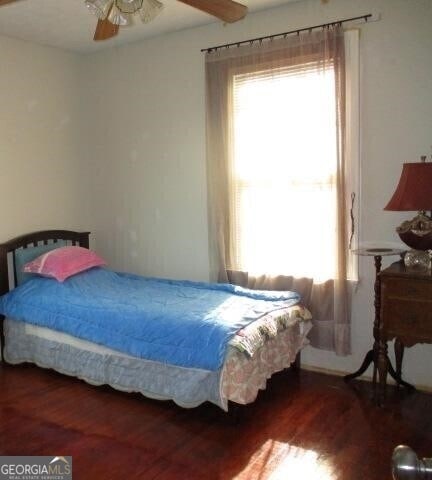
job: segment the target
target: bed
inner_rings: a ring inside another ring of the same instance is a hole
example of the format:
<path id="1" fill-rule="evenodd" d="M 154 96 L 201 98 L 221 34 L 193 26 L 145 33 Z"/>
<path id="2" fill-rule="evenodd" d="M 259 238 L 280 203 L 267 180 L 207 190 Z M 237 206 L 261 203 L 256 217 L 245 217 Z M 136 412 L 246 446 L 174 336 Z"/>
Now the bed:
<path id="1" fill-rule="evenodd" d="M 100 341 L 76 331 L 49 323 L 38 323 L 38 306 L 34 306 L 30 317 L 23 317 L 19 310 L 9 309 L 14 314 L 2 315 L 2 359 L 10 364 L 31 363 L 82 379 L 93 385 L 107 384 L 116 389 L 128 392 L 138 392 L 150 398 L 173 401 L 182 407 L 191 408 L 208 401 L 227 411 L 229 403 L 242 404 L 252 403 L 260 390 L 265 389 L 267 381 L 273 373 L 289 367 L 299 368 L 301 349 L 308 344 L 307 335 L 311 327 L 311 316 L 307 309 L 294 301 L 288 302 L 286 298 L 274 297 L 274 307 L 268 311 L 261 309 L 261 298 L 255 293 L 239 291 L 238 287 L 146 278 L 114 272 L 101 268 L 95 268 L 74 277 L 63 284 L 47 279 L 33 279 L 25 285 L 15 289 L 20 275 L 16 252 L 45 245 L 49 249 L 66 244 L 89 248 L 89 232 L 76 232 L 64 230 L 51 230 L 24 235 L 0 245 L 0 294 L 16 295 L 16 299 L 25 298 L 32 304 L 39 293 L 40 283 L 50 290 L 53 306 L 58 292 L 69 289 L 66 294 L 75 295 L 80 292 L 80 303 L 84 302 L 81 293 L 86 292 L 90 285 L 98 286 L 105 281 L 115 281 L 116 288 L 121 293 L 120 281 L 128 285 L 132 282 L 145 283 L 153 288 L 169 289 L 173 285 L 186 298 L 191 290 L 211 288 L 211 295 L 231 295 L 231 287 L 237 301 L 245 303 L 255 316 L 244 323 L 234 322 L 229 328 L 223 351 L 219 346 L 216 350 L 221 357 L 218 363 L 206 356 L 212 347 L 202 335 L 203 327 L 194 328 L 176 339 L 180 353 L 189 348 L 185 359 L 170 356 L 161 358 L 151 350 L 146 350 L 154 332 L 146 330 L 143 352 L 131 342 L 122 343 L 122 332 L 112 331 L 103 322 L 102 327 L 110 331 L 107 340 Z M 123 311 L 116 309 L 116 325 L 128 318 L 131 309 L 128 302 Z M 180 305 L 181 323 L 188 321 Z M 111 316 L 105 312 L 104 320 Z M 163 325 L 164 318 L 157 319 Z M 94 298 L 93 290 L 88 295 Z M 251 310 L 249 301 L 254 302 Z M 149 295 L 155 296 L 153 289 Z M 168 303 L 164 296 L 163 304 Z M 154 322 L 148 325 L 153 328 Z"/>

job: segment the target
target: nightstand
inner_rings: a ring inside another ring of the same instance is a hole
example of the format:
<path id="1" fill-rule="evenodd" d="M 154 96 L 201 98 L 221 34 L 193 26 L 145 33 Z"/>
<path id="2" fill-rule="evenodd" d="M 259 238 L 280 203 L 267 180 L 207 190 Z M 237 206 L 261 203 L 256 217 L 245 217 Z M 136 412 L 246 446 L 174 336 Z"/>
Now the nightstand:
<path id="1" fill-rule="evenodd" d="M 376 400 L 376 385 L 378 361 L 379 334 L 381 297 L 380 288 L 380 280 L 379 275 L 381 271 L 382 257 L 385 256 L 403 255 L 406 251 L 399 249 L 388 248 L 382 247 L 374 248 L 363 248 L 352 251 L 355 255 L 374 257 L 375 271 L 374 298 L 375 316 L 373 328 L 373 334 L 374 340 L 373 347 L 367 352 L 359 369 L 353 373 L 345 376 L 344 380 L 348 382 L 364 374 L 370 365 L 373 364 L 373 377 L 372 377 L 374 397 Z M 396 373 L 389 362 L 388 368 L 389 374 L 399 383 L 405 383 L 401 379 L 396 377 Z"/>
<path id="2" fill-rule="evenodd" d="M 418 343 L 432 343 L 432 275 L 430 270 L 421 270 L 408 269 L 401 260 L 393 264 L 379 274 L 381 287 L 380 291 L 381 295 L 378 356 L 379 388 L 379 398 L 380 403 L 384 402 L 387 376 L 390 367 L 387 355 L 387 342 L 395 338 L 396 376 L 401 385 L 411 386 L 401 379 L 404 348 L 413 346 Z"/>

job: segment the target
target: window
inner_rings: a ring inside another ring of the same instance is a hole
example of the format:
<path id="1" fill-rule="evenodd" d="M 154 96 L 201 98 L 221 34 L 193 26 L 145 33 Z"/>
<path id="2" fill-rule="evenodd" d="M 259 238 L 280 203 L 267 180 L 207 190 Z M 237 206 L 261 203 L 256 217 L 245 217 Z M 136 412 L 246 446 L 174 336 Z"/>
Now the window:
<path id="1" fill-rule="evenodd" d="M 297 290 L 313 313 L 314 328 L 310 336 L 311 345 L 344 355 L 350 353 L 350 279 L 356 279 L 357 266 L 349 247 L 356 248 L 356 236 L 352 234 L 351 217 L 358 218 L 358 198 L 353 205 L 353 193 L 357 191 L 359 122 L 358 117 L 359 39 L 358 30 L 344 31 L 338 26 L 267 42 L 258 42 L 239 48 L 219 49 L 206 55 L 207 157 L 207 179 L 209 214 L 209 254 L 211 278 L 254 288 Z"/>
<path id="2" fill-rule="evenodd" d="M 235 75 L 233 79 L 233 125 L 234 139 L 233 172 L 235 213 L 236 261 L 240 270 L 273 274 L 286 274 L 323 280 L 335 278 L 336 234 L 336 194 L 337 144 L 334 72 L 330 65 L 324 71 L 302 64 L 300 68 L 294 68 Z"/>

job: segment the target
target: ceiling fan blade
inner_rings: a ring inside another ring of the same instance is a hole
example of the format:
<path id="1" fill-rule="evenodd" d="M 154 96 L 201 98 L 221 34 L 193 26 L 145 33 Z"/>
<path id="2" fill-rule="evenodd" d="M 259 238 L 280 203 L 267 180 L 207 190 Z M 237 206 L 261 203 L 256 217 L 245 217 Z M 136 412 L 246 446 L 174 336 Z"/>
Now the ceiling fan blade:
<path id="1" fill-rule="evenodd" d="M 0 0 L 0 6 L 2 6 L 8 4 L 13 3 L 19 0 Z"/>
<path id="2" fill-rule="evenodd" d="M 214 16 L 227 23 L 232 23 L 244 18 L 248 10 L 246 6 L 232 0 L 178 0 L 184 3 Z"/>
<path id="3" fill-rule="evenodd" d="M 96 28 L 94 36 L 94 41 L 100 41 L 108 39 L 113 37 L 117 35 L 119 31 L 119 25 L 115 25 L 110 22 L 107 19 L 101 20 L 99 18 Z"/>

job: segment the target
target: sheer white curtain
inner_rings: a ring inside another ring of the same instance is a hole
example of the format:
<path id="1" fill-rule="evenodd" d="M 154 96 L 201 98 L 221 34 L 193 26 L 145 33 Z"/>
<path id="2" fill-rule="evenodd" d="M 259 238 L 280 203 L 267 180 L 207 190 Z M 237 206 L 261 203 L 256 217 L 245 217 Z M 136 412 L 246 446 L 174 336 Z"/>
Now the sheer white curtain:
<path id="1" fill-rule="evenodd" d="M 344 33 L 341 28 L 333 28 L 243 47 L 207 53 L 206 60 L 207 102 L 207 160 L 211 265 L 214 278 L 254 288 L 298 290 L 312 312 L 315 324 L 311 334 L 311 341 L 314 346 L 346 354 L 350 352 L 350 301 L 347 275 L 349 231 L 347 205 L 345 143 L 346 132 L 345 69 Z"/>

